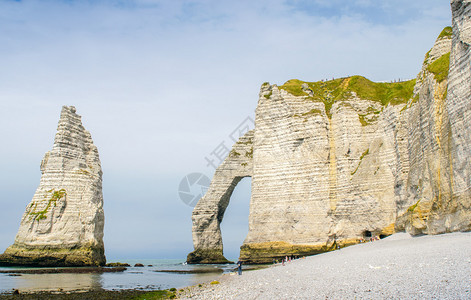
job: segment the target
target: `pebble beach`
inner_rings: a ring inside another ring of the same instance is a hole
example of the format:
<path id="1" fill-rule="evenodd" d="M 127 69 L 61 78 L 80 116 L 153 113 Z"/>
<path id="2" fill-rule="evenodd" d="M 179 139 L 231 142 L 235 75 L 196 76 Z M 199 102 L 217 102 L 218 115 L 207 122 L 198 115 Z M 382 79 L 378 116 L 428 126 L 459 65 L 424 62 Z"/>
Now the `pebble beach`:
<path id="1" fill-rule="evenodd" d="M 177 296 L 182 299 L 471 299 L 471 232 L 413 237 L 406 233 L 398 233 L 378 241 L 365 243 L 322 254 L 291 261 L 283 265 L 279 264 L 266 269 L 245 272 L 240 276 L 234 273 L 222 275 L 217 281 L 187 288 Z"/>

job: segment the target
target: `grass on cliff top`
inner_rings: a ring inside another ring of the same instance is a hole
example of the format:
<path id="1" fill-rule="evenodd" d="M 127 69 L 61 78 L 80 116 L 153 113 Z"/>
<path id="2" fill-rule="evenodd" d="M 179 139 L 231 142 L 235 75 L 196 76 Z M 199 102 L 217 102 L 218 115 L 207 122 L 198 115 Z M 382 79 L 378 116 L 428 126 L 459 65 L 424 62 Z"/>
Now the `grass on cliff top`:
<path id="1" fill-rule="evenodd" d="M 439 82 L 441 82 L 446 79 L 448 78 L 450 59 L 450 53 L 446 53 L 448 54 L 443 55 L 439 58 L 429 65 L 427 66 L 427 70 L 435 75 L 435 79 Z"/>
<path id="2" fill-rule="evenodd" d="M 437 38 L 437 40 L 447 37 L 445 38 L 451 38 L 452 36 L 452 27 L 448 26 L 449 27 L 445 27 Z M 433 50 L 431 49 L 426 53 L 424 63 L 426 63 L 429 58 L 430 54 L 430 52 Z"/>
<path id="3" fill-rule="evenodd" d="M 389 104 L 396 105 L 406 103 L 413 95 L 413 91 L 416 81 L 415 79 L 407 81 L 394 83 L 384 83 L 374 82 L 362 76 L 353 76 L 350 77 L 335 79 L 327 81 L 306 82 L 295 79 L 288 81 L 278 88 L 285 90 L 295 96 L 305 96 L 309 99 L 315 101 L 322 101 L 325 105 L 326 111 L 328 115 L 333 103 L 337 101 L 345 100 L 351 97 L 352 92 L 355 92 L 361 99 L 379 102 L 384 106 Z M 312 97 L 302 90 L 302 86 L 305 82 L 313 92 Z"/>
<path id="4" fill-rule="evenodd" d="M 452 35 L 452 27 L 450 26 L 448 26 L 444 28 L 438 37 L 438 39 L 445 37 L 451 37 Z"/>

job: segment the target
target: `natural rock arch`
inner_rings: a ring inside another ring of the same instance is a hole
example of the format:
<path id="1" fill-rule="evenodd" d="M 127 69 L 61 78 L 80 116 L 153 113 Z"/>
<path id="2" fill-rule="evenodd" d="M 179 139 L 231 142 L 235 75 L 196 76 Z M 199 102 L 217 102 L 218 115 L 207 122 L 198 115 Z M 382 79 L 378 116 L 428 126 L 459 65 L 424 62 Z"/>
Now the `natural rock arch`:
<path id="1" fill-rule="evenodd" d="M 193 211 L 192 218 L 193 225 L 192 229 L 194 248 L 195 250 L 188 255 L 187 260 L 188 263 L 225 263 L 229 261 L 223 256 L 223 245 L 220 225 L 234 189 L 243 178 L 252 176 L 253 168 L 253 139 L 254 133 L 252 129 L 239 139 L 239 140 L 233 147 L 226 159 L 217 169 L 206 194 L 198 203 Z"/>
<path id="2" fill-rule="evenodd" d="M 368 237 L 383 237 L 398 231 L 406 231 L 412 234 L 432 234 L 471 230 L 471 145 L 471 88 L 471 32 L 470 28 L 471 0 L 452 0 L 453 28 L 448 27 L 443 30 L 426 56 L 421 71 L 415 80 L 391 83 L 376 83 L 360 76 L 355 76 L 315 82 L 291 80 L 280 86 L 264 83 L 261 88 L 255 115 L 255 130 L 254 147 L 250 148 L 240 141 L 217 171 L 207 195 L 198 204 L 193 214 L 193 235 L 195 250 L 187 259 L 191 262 L 225 262 L 219 225 L 233 189 L 242 176 L 252 176 L 252 182 L 248 233 L 241 248 L 239 259 L 247 263 L 266 263 L 289 256 L 312 255 L 355 244 Z M 244 152 L 239 149 L 255 154 L 253 160 L 242 163 Z"/>

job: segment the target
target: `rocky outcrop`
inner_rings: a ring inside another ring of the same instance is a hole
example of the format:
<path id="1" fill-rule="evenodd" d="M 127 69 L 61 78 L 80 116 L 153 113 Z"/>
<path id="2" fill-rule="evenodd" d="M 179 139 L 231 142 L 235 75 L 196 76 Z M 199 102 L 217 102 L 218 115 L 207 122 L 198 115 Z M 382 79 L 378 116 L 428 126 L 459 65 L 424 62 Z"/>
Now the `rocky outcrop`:
<path id="1" fill-rule="evenodd" d="M 188 255 L 187 260 L 190 263 L 225 263 L 229 262 L 223 255 L 223 246 L 220 228 L 221 222 L 233 191 L 236 186 L 242 178 L 252 176 L 253 172 L 253 131 L 248 131 L 233 147 L 228 156 L 217 169 L 207 192 L 203 198 L 199 200 L 192 214 L 193 228 L 193 241 L 195 250 Z"/>
<path id="2" fill-rule="evenodd" d="M 41 163 L 41 170 L 42 174 L 39 186 L 35 193 L 22 218 L 19 230 L 13 245 L 7 248 L 4 254 L 0 255 L 0 264 L 5 265 L 58 266 L 89 266 L 105 264 L 103 237 L 104 219 L 102 189 L 102 172 L 97 148 L 93 143 L 90 133 L 82 126 L 81 117 L 77 115 L 75 107 L 63 106 L 54 143 L 52 150 L 46 153 Z"/>
<path id="3" fill-rule="evenodd" d="M 387 235 L 404 230 L 414 234 L 435 234 L 454 231 L 466 231 L 471 229 L 471 128 L 471 74 L 469 44 L 471 40 L 470 1 L 452 1 L 453 26 L 444 29 L 427 55 L 416 79 L 404 82 L 376 83 L 359 76 L 317 82 L 289 81 L 282 86 L 263 84 L 260 93 L 253 136 L 252 189 L 249 220 L 249 232 L 241 248 L 240 258 L 250 263 L 262 263 L 286 256 L 315 254 L 359 242 L 363 238 Z M 194 217 L 202 214 L 199 206 L 193 213 L 193 234 L 195 245 L 207 245 L 203 248 L 208 254 L 215 248 L 222 256 L 222 243 L 219 230 L 220 218 L 217 222 L 217 235 L 210 222 Z M 212 183 L 213 190 L 218 190 L 217 200 L 233 189 L 232 185 L 220 184 L 220 175 L 216 174 Z M 201 201 L 205 211 L 218 211 L 219 201 L 208 202 L 208 193 Z M 212 257 L 201 252 L 200 261 L 211 262 Z M 226 182 L 236 183 L 235 176 L 229 174 Z M 207 243 L 216 237 L 217 243 Z"/>

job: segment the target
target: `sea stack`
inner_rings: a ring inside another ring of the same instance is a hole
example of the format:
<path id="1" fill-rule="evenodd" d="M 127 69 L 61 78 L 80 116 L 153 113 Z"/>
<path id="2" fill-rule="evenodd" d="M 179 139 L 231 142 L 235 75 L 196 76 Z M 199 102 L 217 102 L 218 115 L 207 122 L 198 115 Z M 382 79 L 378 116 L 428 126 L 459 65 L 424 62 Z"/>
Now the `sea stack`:
<path id="1" fill-rule="evenodd" d="M 0 257 L 0 265 L 57 266 L 87 266 L 104 265 L 106 261 L 104 253 L 103 233 L 104 225 L 104 218 L 102 188 L 102 172 L 97 148 L 93 143 L 90 133 L 82 125 L 81 118 L 73 106 L 63 106 L 54 143 L 52 150 L 46 153 L 40 165 L 42 174 L 39 186 L 36 191 L 31 202 L 27 206 L 14 242 Z"/>

